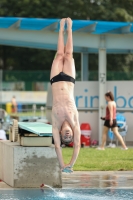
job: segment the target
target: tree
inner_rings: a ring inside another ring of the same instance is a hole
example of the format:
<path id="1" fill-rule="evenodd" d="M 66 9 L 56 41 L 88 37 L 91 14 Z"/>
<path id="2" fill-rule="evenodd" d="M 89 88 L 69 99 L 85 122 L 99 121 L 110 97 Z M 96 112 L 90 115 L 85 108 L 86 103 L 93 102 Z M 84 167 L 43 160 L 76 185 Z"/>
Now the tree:
<path id="1" fill-rule="evenodd" d="M 133 21 L 133 0 L 89 0 L 45 0 L 25 0 L 21 1 L 11 0 L 1 0 L 0 5 L 0 16 L 20 17 L 47 18 L 60 18 L 69 16 L 73 19 L 89 19 L 93 20 L 114 21 Z M 55 53 L 54 51 L 50 51 L 33 49 L 12 47 L 0 46 L 0 55 L 4 62 L 4 69 L 46 69 L 50 69 L 52 59 Z M 112 55 L 108 55 L 108 66 L 107 66 L 109 70 L 113 70 L 115 65 L 115 70 L 121 70 L 126 71 L 128 70 L 133 71 L 133 55 L 118 55 L 116 56 Z M 90 64 L 89 69 L 92 70 L 96 65 L 95 69 L 97 69 L 97 55 L 90 55 Z M 80 54 L 74 54 L 76 61 L 76 65 L 80 69 Z"/>

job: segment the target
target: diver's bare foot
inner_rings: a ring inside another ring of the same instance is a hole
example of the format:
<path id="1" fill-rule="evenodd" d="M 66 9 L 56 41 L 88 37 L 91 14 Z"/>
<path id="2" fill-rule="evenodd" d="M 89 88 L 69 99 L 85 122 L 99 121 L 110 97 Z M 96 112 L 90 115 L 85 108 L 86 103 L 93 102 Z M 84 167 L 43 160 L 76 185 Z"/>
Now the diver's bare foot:
<path id="1" fill-rule="evenodd" d="M 66 20 L 67 24 L 67 30 L 71 30 L 72 28 L 72 22 L 71 18 L 68 17 Z"/>
<path id="2" fill-rule="evenodd" d="M 64 31 L 64 27 L 66 22 L 66 18 L 62 18 L 60 21 L 60 30 Z"/>

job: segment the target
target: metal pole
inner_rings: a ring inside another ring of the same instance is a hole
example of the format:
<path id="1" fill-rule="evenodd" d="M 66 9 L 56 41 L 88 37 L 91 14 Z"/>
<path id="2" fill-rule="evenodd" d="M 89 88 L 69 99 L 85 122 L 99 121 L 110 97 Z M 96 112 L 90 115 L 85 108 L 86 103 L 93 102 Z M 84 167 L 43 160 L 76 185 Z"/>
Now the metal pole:
<path id="1" fill-rule="evenodd" d="M 2 69 L 0 69 L 0 108 L 2 108 Z"/>
<path id="2" fill-rule="evenodd" d="M 101 119 L 100 121 L 100 117 L 105 116 L 105 111 L 106 103 L 105 99 L 106 87 L 106 55 L 105 40 L 104 36 L 100 38 L 100 42 L 99 55 L 99 144 L 101 144 L 102 138 L 103 123 Z"/>

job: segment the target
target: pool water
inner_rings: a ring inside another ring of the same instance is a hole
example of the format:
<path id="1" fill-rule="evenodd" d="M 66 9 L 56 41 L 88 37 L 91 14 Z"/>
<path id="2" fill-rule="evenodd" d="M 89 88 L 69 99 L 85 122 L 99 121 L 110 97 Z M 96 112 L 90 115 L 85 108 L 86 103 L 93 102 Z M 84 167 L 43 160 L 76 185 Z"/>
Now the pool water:
<path id="1" fill-rule="evenodd" d="M 63 199 L 76 200 L 130 200 L 132 199 L 133 200 L 133 189 L 64 189 L 58 190 L 57 188 L 56 192 L 54 192 L 48 189 L 20 189 L 22 190 L 16 189 L 18 190 L 1 190 L 0 193 L 0 200 L 59 200 Z"/>

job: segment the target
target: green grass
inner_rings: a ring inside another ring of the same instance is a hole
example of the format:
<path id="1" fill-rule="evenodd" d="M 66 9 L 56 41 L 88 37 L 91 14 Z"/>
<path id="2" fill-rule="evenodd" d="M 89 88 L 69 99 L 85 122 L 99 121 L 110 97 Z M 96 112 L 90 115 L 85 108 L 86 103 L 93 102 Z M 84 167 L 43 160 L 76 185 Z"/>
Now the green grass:
<path id="1" fill-rule="evenodd" d="M 114 171 L 123 170 L 133 170 L 133 148 L 130 148 L 126 151 L 119 149 L 121 148 L 116 148 L 112 149 L 108 148 L 107 147 L 105 151 L 99 151 L 94 148 L 81 148 L 78 158 L 74 166 L 74 170 L 77 171 L 111 171 L 116 170 Z M 69 163 L 72 155 L 73 149 L 74 148 L 64 148 L 62 149 L 63 153 L 63 158 L 64 156 L 65 163 Z"/>

